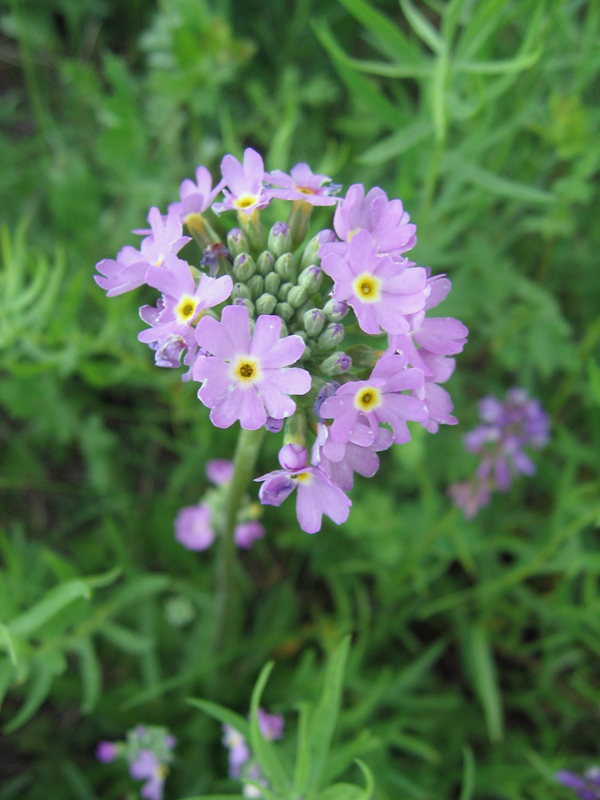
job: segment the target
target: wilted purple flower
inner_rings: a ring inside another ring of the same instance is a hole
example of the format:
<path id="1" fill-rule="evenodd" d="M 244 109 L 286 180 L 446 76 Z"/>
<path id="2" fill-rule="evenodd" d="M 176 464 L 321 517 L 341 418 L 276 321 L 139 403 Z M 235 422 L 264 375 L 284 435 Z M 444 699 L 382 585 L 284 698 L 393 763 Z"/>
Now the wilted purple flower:
<path id="1" fill-rule="evenodd" d="M 265 176 L 267 181 L 271 185 L 268 190 L 269 194 L 273 197 L 285 200 L 297 201 L 299 200 L 315 206 L 323 206 L 334 205 L 338 202 L 338 198 L 332 196 L 333 191 L 336 191 L 338 187 L 326 186 L 332 180 L 326 175 L 314 174 L 307 163 L 299 163 L 292 168 L 289 175 L 279 170 L 275 170 Z"/>
<path id="2" fill-rule="evenodd" d="M 280 339 L 281 320 L 278 316 L 262 315 L 258 317 L 251 339 L 248 310 L 242 306 L 227 306 L 223 309 L 221 322 L 205 316 L 196 327 L 197 343 L 215 357 L 197 359 L 194 369 L 194 379 L 203 383 L 198 393 L 199 399 L 211 409 L 210 419 L 216 427 L 227 428 L 238 419 L 243 428 L 254 430 L 264 426 L 268 416 L 283 420 L 294 413 L 296 405 L 289 395 L 302 395 L 310 390 L 311 376 L 305 369 L 289 368 L 303 353 L 306 343 L 298 336 L 288 336 Z"/>
<path id="3" fill-rule="evenodd" d="M 264 537 L 265 533 L 264 526 L 258 521 L 252 520 L 237 524 L 234 530 L 234 543 L 240 548 L 245 549 L 249 549 L 256 540 Z"/>
<path id="4" fill-rule="evenodd" d="M 215 538 L 215 533 L 211 526 L 211 509 L 205 502 L 180 509 L 175 520 L 175 539 L 189 550 L 200 551 L 207 549 L 213 542 Z"/>
<path id="5" fill-rule="evenodd" d="M 196 171 L 196 183 L 189 179 L 185 179 L 180 185 L 180 194 L 181 202 L 170 204 L 169 210 L 173 209 L 179 214 L 181 221 L 185 224 L 189 216 L 201 214 L 209 208 L 225 184 L 224 178 L 213 188 L 212 183 L 212 176 L 206 167 L 200 165 Z"/>
<path id="6" fill-rule="evenodd" d="M 470 452 L 483 457 L 476 472 L 470 481 L 452 485 L 448 491 L 456 505 L 463 508 L 466 518 L 474 517 L 479 509 L 489 501 L 490 491 L 507 491 L 510 487 L 513 477 L 518 474 L 533 475 L 536 470 L 535 465 L 523 447 L 541 449 L 549 440 L 549 419 L 537 400 L 529 398 L 528 392 L 520 387 L 508 390 L 504 403 L 492 396 L 485 397 L 479 404 L 479 412 L 482 423 L 464 436 L 465 447 Z"/>
<path id="7" fill-rule="evenodd" d="M 338 524 L 345 523 L 352 503 L 342 490 L 334 484 L 326 473 L 317 467 L 308 466 L 308 455 L 305 450 L 302 458 L 298 453 L 292 453 L 288 444 L 280 451 L 279 458 L 282 469 L 273 471 L 254 480 L 263 482 L 259 492 L 259 500 L 264 504 L 278 506 L 297 488 L 296 512 L 301 529 L 308 533 L 317 533 L 321 527 L 323 513 Z M 303 466 L 286 467 L 286 464 L 299 464 L 303 462 Z"/>
<path id="8" fill-rule="evenodd" d="M 245 148 L 242 164 L 232 155 L 227 155 L 222 159 L 221 168 L 224 183 L 229 189 L 224 189 L 225 201 L 213 204 L 212 209 L 218 214 L 229 209 L 250 214 L 255 210 L 264 208 L 270 203 L 270 197 L 263 187 L 264 165 L 262 156 L 251 148 Z"/>
<path id="9" fill-rule="evenodd" d="M 339 300 L 347 300 L 354 310 L 361 328 L 367 333 L 378 335 L 381 329 L 388 333 L 406 333 L 411 329 L 407 316 L 423 310 L 428 292 L 426 270 L 420 267 L 413 267 L 412 262 L 398 263 L 388 257 L 377 255 L 370 233 L 361 230 L 352 239 L 344 259 L 332 252 L 323 258 L 321 267 L 334 281 L 333 298 Z"/>
<path id="10" fill-rule="evenodd" d="M 118 746 L 113 742 L 103 740 L 98 742 L 96 750 L 96 756 L 97 760 L 103 763 L 109 763 L 115 760 L 118 755 Z"/>
<path id="11" fill-rule="evenodd" d="M 557 782 L 575 791 L 580 800 L 600 800 L 600 767 L 591 767 L 586 769 L 582 777 L 570 771 L 563 770 L 556 773 L 554 777 Z"/>

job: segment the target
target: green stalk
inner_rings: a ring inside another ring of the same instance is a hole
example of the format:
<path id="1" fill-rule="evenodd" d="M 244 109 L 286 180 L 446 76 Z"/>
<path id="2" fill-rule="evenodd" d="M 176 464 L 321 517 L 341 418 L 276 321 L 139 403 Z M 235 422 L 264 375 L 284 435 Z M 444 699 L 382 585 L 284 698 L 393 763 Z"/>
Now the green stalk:
<path id="1" fill-rule="evenodd" d="M 215 653 L 220 654 L 235 638 L 238 632 L 240 620 L 239 598 L 236 589 L 236 548 L 234 540 L 234 531 L 240 506 L 252 478 L 265 431 L 264 427 L 257 430 L 249 430 L 241 429 L 233 458 L 234 472 L 228 491 L 225 521 L 221 531 L 217 571 L 216 617 L 214 647 Z"/>

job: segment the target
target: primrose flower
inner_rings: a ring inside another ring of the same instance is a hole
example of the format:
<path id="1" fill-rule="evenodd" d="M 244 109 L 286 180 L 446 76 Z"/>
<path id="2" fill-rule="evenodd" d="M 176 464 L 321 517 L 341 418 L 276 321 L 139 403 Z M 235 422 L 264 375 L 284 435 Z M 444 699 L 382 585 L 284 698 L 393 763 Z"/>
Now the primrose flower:
<path id="1" fill-rule="evenodd" d="M 217 427 L 226 428 L 238 419 L 242 427 L 252 430 L 262 427 L 269 417 L 283 419 L 295 413 L 296 405 L 288 395 L 308 393 L 311 383 L 310 374 L 304 369 L 288 367 L 299 359 L 305 348 L 304 340 L 297 336 L 288 336 L 280 339 L 281 320 L 278 316 L 261 315 L 256 322 L 254 333 L 251 339 L 248 309 L 243 306 L 226 306 L 222 313 L 222 323 L 206 316 L 201 320 L 196 330 L 198 344 L 213 355 L 196 361 L 193 379 L 204 383 L 198 393 L 199 399 L 211 409 L 210 419 Z"/>
<path id="2" fill-rule="evenodd" d="M 283 715 L 279 714 L 268 714 L 264 709 L 259 708 L 257 712 L 259 727 L 264 738 L 268 740 L 277 740 L 282 739 L 285 722 Z"/>
<path id="3" fill-rule="evenodd" d="M 527 446 L 536 449 L 544 447 L 549 438 L 549 419 L 537 400 L 530 398 L 526 390 L 518 388 L 508 390 L 504 403 L 492 396 L 484 397 L 479 404 L 479 413 L 482 423 L 464 436 L 465 449 L 482 457 L 474 475 L 469 481 L 453 484 L 448 491 L 455 505 L 463 509 L 466 518 L 473 518 L 480 508 L 489 502 L 490 493 L 494 490 L 505 492 L 510 488 L 514 476 L 519 474 L 532 475 L 536 472 L 535 464 L 523 448 Z"/>
<path id="4" fill-rule="evenodd" d="M 235 210 L 249 215 L 254 211 L 266 207 L 270 201 L 270 196 L 263 187 L 264 165 L 262 156 L 251 148 L 245 148 L 242 164 L 232 155 L 227 155 L 222 159 L 221 168 L 224 183 L 228 188 L 224 190 L 225 201 L 221 203 L 214 203 L 212 207 L 215 213 L 219 214 L 227 210 Z"/>
<path id="5" fill-rule="evenodd" d="M 289 175 L 279 170 L 275 170 L 265 176 L 271 185 L 268 191 L 271 197 L 286 200 L 305 202 L 315 206 L 326 206 L 335 205 L 339 198 L 331 196 L 339 187 L 323 185 L 330 183 L 331 179 L 327 176 L 313 173 L 308 164 L 304 163 L 299 163 L 292 168 Z"/>
<path id="6" fill-rule="evenodd" d="M 382 329 L 390 334 L 405 333 L 411 330 L 407 315 L 423 311 L 428 293 L 426 271 L 407 262 L 400 264 L 387 257 L 378 255 L 368 231 L 360 231 L 352 238 L 345 259 L 334 253 L 327 254 L 322 261 L 322 270 L 334 280 L 333 298 L 337 300 L 347 300 L 354 310 L 360 327 L 367 333 L 378 335 Z"/>
<path id="7" fill-rule="evenodd" d="M 136 780 L 146 780 L 140 791 L 140 796 L 149 800 L 162 800 L 164 783 L 168 770 L 165 766 L 161 764 L 156 755 L 151 751 L 146 749 L 142 749 L 134 760 L 130 764 L 130 776 Z"/>
<path id="8" fill-rule="evenodd" d="M 196 171 L 196 182 L 186 178 L 181 184 L 180 189 L 181 202 L 174 203 L 169 206 L 169 211 L 173 210 L 178 213 L 182 223 L 186 223 L 190 217 L 203 214 L 212 204 L 217 195 L 221 192 L 225 184 L 224 177 L 213 189 L 211 173 L 203 166 L 199 166 Z"/>
<path id="9" fill-rule="evenodd" d="M 557 772 L 554 777 L 557 782 L 575 791 L 576 794 L 580 800 L 600 800 L 600 767 L 590 767 L 580 776 L 570 771 L 564 770 Z"/>
<path id="10" fill-rule="evenodd" d="M 211 509 L 205 502 L 197 505 L 185 507 L 180 510 L 175 520 L 175 538 L 185 547 L 190 550 L 201 551 L 210 547 L 215 538 L 215 533 L 211 526 Z"/>
<path id="11" fill-rule="evenodd" d="M 229 777 L 236 779 L 240 777 L 241 766 L 246 763 L 250 757 L 250 750 L 246 742 L 245 737 L 231 726 L 226 723 L 223 727 L 223 735 L 222 744 L 229 749 Z"/>
<path id="12" fill-rule="evenodd" d="M 329 476 L 336 485 L 346 492 L 353 488 L 355 472 L 367 478 L 373 477 L 379 469 L 379 458 L 376 453 L 389 449 L 393 442 L 393 434 L 389 429 L 380 427 L 375 438 L 370 427 L 360 420 L 347 442 L 336 442 L 329 435 L 329 430 L 326 425 L 320 424 L 313 448 L 312 460 L 314 464 L 320 466 Z"/>

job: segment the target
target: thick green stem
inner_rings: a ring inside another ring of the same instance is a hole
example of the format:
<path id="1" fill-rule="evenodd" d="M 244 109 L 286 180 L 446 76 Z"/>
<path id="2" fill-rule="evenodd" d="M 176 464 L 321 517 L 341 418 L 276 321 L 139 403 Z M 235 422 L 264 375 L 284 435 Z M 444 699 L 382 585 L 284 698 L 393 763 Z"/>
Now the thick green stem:
<path id="1" fill-rule="evenodd" d="M 236 550 L 234 539 L 234 531 L 240 506 L 249 484 L 254 475 L 254 470 L 265 432 L 264 427 L 254 431 L 241 429 L 234 456 L 234 472 L 228 491 L 225 520 L 220 536 L 217 581 L 216 611 L 214 649 L 218 655 L 234 640 L 238 632 L 240 618 L 239 599 L 235 584 Z"/>

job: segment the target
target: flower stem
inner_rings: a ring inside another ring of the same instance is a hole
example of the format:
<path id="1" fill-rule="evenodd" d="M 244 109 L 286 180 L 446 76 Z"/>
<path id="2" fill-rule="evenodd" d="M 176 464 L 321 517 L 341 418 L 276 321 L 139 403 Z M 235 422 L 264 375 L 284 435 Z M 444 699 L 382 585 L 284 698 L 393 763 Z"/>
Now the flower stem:
<path id="1" fill-rule="evenodd" d="M 221 533 L 217 572 L 217 586 L 214 649 L 216 654 L 220 654 L 235 638 L 238 632 L 240 620 L 239 598 L 236 589 L 235 581 L 236 559 L 236 548 L 234 540 L 234 531 L 240 506 L 252 477 L 265 432 L 264 427 L 257 430 L 241 429 L 236 447 L 233 461 L 234 469 L 233 476 L 229 485 L 225 520 Z"/>

